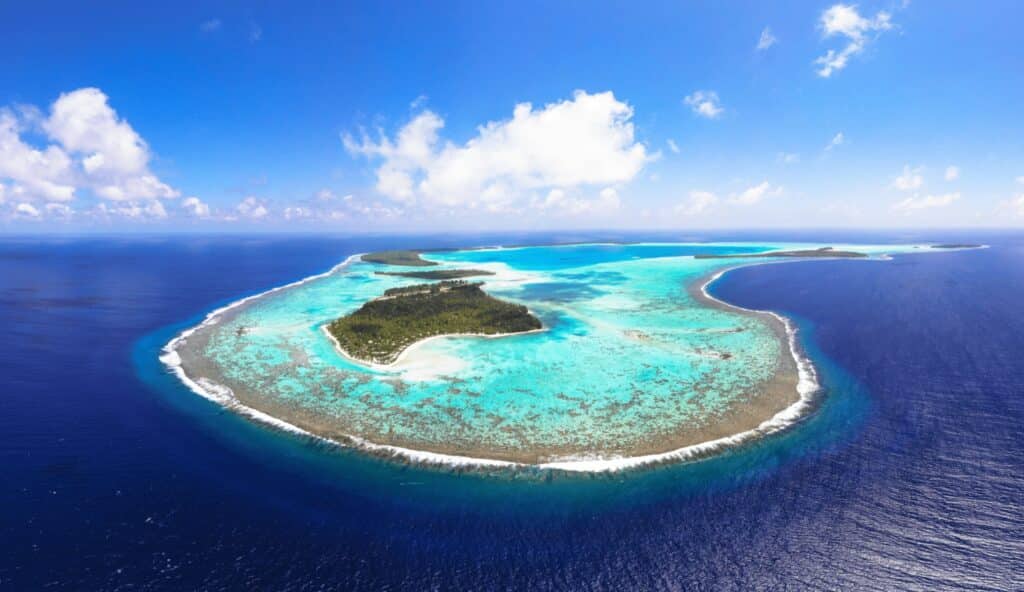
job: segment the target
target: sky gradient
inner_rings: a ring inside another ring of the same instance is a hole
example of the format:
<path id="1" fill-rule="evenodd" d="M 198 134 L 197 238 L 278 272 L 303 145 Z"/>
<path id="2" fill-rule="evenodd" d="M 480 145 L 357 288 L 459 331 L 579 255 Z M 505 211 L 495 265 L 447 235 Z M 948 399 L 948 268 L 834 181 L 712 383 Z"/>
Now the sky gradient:
<path id="1" fill-rule="evenodd" d="M 461 3 L 373 2 L 340 6 L 227 3 L 65 5 L 61 3 L 6 3 L 0 14 L 0 230 L 7 232 L 118 230 L 334 230 L 351 232 L 440 231 L 453 229 L 1017 226 L 1024 222 L 1024 86 L 1019 25 L 1024 7 L 1015 2 L 937 2 L 788 3 L 731 3 Z"/>

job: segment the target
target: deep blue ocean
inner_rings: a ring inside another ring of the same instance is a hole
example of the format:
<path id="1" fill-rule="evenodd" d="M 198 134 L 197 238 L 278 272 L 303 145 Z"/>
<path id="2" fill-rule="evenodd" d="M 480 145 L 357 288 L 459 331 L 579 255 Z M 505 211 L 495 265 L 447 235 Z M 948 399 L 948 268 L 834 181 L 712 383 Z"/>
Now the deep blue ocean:
<path id="1" fill-rule="evenodd" d="M 523 235 L 384 237 L 0 237 L 0 543 L 0 590 L 1021 590 L 1024 581 L 1024 233 L 858 233 L 670 234 L 558 233 Z M 390 247 L 433 247 L 607 239 L 660 240 L 970 241 L 991 244 L 988 249 L 895 257 L 892 261 L 814 261 L 752 267 L 730 272 L 712 287 L 717 296 L 741 306 L 775 310 L 798 321 L 802 343 L 819 367 L 827 392 L 816 414 L 786 433 L 706 461 L 608 476 L 469 474 L 401 466 L 272 431 L 223 410 L 185 389 L 155 358 L 165 342 L 221 304 L 328 269 L 352 253 Z"/>

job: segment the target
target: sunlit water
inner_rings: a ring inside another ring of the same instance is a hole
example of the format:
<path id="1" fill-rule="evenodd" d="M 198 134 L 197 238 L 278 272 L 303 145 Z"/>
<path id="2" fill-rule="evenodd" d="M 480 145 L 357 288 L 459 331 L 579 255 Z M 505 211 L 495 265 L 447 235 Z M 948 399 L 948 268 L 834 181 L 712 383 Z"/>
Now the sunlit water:
<path id="1" fill-rule="evenodd" d="M 697 462 L 611 475 L 488 475 L 405 466 L 265 427 L 194 394 L 157 359 L 164 344 L 215 308 L 328 269 L 351 254 L 379 249 L 576 240 L 793 240 L 793 235 L 601 236 L 563 233 L 531 236 L 331 238 L 259 237 L 5 238 L 0 248 L 0 467 L 0 590 L 738 590 L 1019 590 L 1024 588 L 1024 368 L 1019 359 L 1024 347 L 1024 236 L 1017 234 L 804 235 L 802 241 L 898 242 L 957 241 L 990 243 L 991 249 L 922 255 L 895 255 L 892 261 L 821 261 L 751 266 L 728 273 L 710 287 L 715 297 L 744 307 L 773 310 L 793 319 L 825 390 L 819 408 L 791 430 Z"/>

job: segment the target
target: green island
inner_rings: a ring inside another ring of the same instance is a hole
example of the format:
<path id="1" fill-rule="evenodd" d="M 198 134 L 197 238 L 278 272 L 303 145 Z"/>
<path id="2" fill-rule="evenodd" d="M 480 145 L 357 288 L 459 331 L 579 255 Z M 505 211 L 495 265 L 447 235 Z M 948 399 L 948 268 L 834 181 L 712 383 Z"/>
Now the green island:
<path id="1" fill-rule="evenodd" d="M 936 249 L 970 249 L 979 248 L 982 246 L 979 244 L 967 243 L 944 243 L 940 244 L 932 245 L 931 248 Z"/>
<path id="2" fill-rule="evenodd" d="M 466 269 L 444 269 L 442 270 L 416 271 L 400 272 L 385 272 L 381 271 L 375 272 L 376 275 L 405 277 L 418 279 L 431 280 L 447 280 L 478 276 L 485 276 L 494 275 L 494 273 L 486 270 Z"/>
<path id="3" fill-rule="evenodd" d="M 346 355 L 359 360 L 382 364 L 394 362 L 407 347 L 418 341 L 435 336 L 453 334 L 501 335 L 527 332 L 542 329 L 542 323 L 524 306 L 496 299 L 482 290 L 482 282 L 470 283 L 463 280 L 450 280 L 431 284 L 424 284 L 388 289 L 382 296 L 367 302 L 359 309 L 328 324 L 326 329 Z"/>
<path id="4" fill-rule="evenodd" d="M 698 254 L 694 255 L 694 259 L 720 259 L 743 258 L 773 258 L 777 257 L 802 258 L 860 258 L 867 257 L 867 254 L 853 251 L 843 251 L 835 250 L 831 247 L 824 247 L 817 249 L 778 251 L 750 254 Z"/>
<path id="5" fill-rule="evenodd" d="M 389 250 L 362 254 L 361 259 L 366 262 L 388 265 L 400 266 L 419 267 L 435 266 L 438 263 L 425 260 L 420 257 L 420 252 L 412 250 Z"/>

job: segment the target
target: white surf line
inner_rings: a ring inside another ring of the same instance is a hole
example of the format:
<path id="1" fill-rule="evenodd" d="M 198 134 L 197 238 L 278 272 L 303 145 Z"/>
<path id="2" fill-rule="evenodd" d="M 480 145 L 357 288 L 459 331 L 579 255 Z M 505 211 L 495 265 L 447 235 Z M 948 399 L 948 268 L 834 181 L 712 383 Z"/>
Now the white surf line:
<path id="1" fill-rule="evenodd" d="M 603 456 L 597 455 L 564 457 L 535 464 L 475 457 L 446 454 L 375 443 L 358 436 L 347 434 L 348 443 L 315 434 L 279 418 L 241 404 L 234 396 L 230 388 L 202 379 L 198 382 L 188 377 L 175 350 L 178 344 L 203 326 L 216 323 L 218 315 L 259 297 L 324 277 L 344 268 L 363 255 L 357 254 L 349 257 L 342 263 L 325 272 L 239 300 L 209 313 L 203 323 L 185 331 L 164 346 L 160 359 L 192 391 L 229 409 L 287 432 L 294 433 L 342 447 L 350 447 L 415 463 L 456 467 L 507 468 L 531 468 L 593 473 L 612 472 L 658 464 L 703 458 L 712 452 L 732 447 L 782 431 L 800 421 L 812 407 L 814 395 L 820 388 L 812 362 L 799 353 L 794 325 L 787 318 L 773 312 L 748 309 L 719 300 L 707 292 L 707 287 L 728 272 L 740 268 L 774 263 L 797 262 L 805 259 L 781 261 L 757 261 L 725 268 L 712 275 L 700 288 L 704 296 L 727 307 L 754 313 L 770 314 L 782 322 L 786 330 L 790 350 L 798 369 L 797 401 L 754 428 L 729 436 L 660 453 L 628 457 Z"/>

